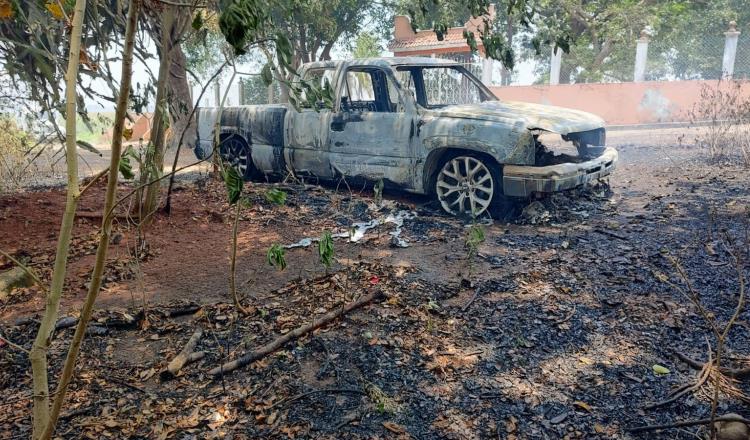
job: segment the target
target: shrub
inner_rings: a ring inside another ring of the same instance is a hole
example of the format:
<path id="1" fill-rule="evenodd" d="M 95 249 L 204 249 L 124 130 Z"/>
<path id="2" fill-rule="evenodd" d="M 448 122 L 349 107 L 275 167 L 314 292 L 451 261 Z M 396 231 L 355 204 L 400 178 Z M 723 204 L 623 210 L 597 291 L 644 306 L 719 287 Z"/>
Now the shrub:
<path id="1" fill-rule="evenodd" d="M 709 157 L 713 162 L 727 162 L 740 161 L 745 167 L 750 167 L 750 94 L 746 93 L 750 85 L 745 81 L 727 80 L 717 82 L 715 86 L 705 85 L 701 87 L 700 101 L 695 104 L 689 115 L 691 124 L 700 127 L 695 139 L 697 145 L 706 150 Z"/>
<path id="2" fill-rule="evenodd" d="M 27 162 L 26 155 L 27 149 L 29 148 L 30 138 L 28 134 L 19 128 L 14 118 L 6 115 L 0 115 L 0 192 L 16 189 L 22 185 L 26 174 L 26 166 Z"/>

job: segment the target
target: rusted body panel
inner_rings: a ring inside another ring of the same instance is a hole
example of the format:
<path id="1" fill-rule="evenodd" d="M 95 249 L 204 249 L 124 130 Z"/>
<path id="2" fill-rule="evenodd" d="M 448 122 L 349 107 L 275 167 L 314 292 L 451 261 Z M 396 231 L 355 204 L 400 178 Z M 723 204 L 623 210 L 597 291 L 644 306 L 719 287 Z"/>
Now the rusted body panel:
<path id="1" fill-rule="evenodd" d="M 603 143 L 603 121 L 594 115 L 574 110 L 534 104 L 498 101 L 481 85 L 491 98 L 480 103 L 426 108 L 417 104 L 414 93 L 399 83 L 397 71 L 414 66 L 457 66 L 451 61 L 427 58 L 380 58 L 363 60 L 317 62 L 304 65 L 300 72 L 327 70 L 333 80 L 331 85 L 338 92 L 332 109 L 296 109 L 286 105 L 262 105 L 225 108 L 221 113 L 221 136 L 240 136 L 250 149 L 253 166 L 260 172 L 283 174 L 290 172 L 327 179 L 358 177 L 373 181 L 382 180 L 417 193 L 431 193 L 431 179 L 444 154 L 456 150 L 471 151 L 492 157 L 503 169 L 503 183 L 507 195 L 526 196 L 534 192 L 550 192 L 566 189 L 606 175 L 613 169 L 616 155 L 599 158 L 601 163 L 612 163 L 593 172 L 582 164 L 548 165 L 535 163 L 539 144 L 535 138 L 541 131 L 557 133 L 578 144 Z M 399 102 L 389 111 L 345 110 L 343 97 L 347 71 L 378 71 L 393 87 L 389 93 Z M 204 158 L 212 151 L 214 126 L 218 111 L 212 108 L 199 109 L 197 155 Z M 581 133 L 594 133 L 601 130 L 601 137 L 592 137 Z"/>

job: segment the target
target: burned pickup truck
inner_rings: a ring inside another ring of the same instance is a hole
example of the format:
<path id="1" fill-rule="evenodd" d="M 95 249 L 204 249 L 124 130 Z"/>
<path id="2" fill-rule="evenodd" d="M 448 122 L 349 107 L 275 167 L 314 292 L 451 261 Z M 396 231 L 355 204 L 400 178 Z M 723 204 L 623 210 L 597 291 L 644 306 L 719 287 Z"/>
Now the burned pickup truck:
<path id="1" fill-rule="evenodd" d="M 272 174 L 306 176 L 327 180 L 346 178 L 382 181 L 410 192 L 433 195 L 447 212 L 458 215 L 481 215 L 499 197 L 527 197 L 535 193 L 549 193 L 573 188 L 610 174 L 617 160 L 617 150 L 605 147 L 604 120 L 585 112 L 536 104 L 501 101 L 461 64 L 441 59 L 406 57 L 317 62 L 302 66 L 300 74 L 304 81 L 332 87 L 336 95 L 332 106 L 318 105 L 296 109 L 289 105 L 257 105 L 230 107 L 221 111 L 218 151 L 224 159 L 235 166 L 246 179 Z M 198 136 L 196 155 L 203 159 L 214 152 L 217 108 L 200 108 L 198 112 Z M 541 140 L 553 133 L 565 142 L 574 154 L 558 155 L 549 152 Z"/>

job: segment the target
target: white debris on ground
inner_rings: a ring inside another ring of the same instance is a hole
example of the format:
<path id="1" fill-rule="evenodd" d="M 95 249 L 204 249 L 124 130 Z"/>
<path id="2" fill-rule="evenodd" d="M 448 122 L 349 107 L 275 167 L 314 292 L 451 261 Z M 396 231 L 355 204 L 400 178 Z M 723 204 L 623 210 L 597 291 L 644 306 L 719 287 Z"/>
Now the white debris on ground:
<path id="1" fill-rule="evenodd" d="M 353 223 L 349 231 L 332 234 L 332 238 L 347 238 L 349 242 L 355 243 L 361 241 L 365 236 L 367 232 L 381 225 L 392 224 L 396 227 L 388 234 L 391 236 L 391 245 L 395 247 L 405 248 L 409 246 L 408 241 L 400 237 L 404 220 L 409 220 L 417 217 L 416 212 L 412 211 L 400 210 L 394 214 L 390 213 L 384 216 L 365 222 L 361 222 Z M 294 243 L 284 246 L 287 249 L 310 247 L 314 243 L 320 241 L 320 237 L 306 237 Z"/>

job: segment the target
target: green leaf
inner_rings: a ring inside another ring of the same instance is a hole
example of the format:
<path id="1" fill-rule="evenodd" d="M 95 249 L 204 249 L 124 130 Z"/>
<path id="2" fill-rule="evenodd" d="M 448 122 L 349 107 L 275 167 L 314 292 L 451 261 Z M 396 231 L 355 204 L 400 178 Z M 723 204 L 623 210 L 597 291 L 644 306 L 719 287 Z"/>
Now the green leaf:
<path id="1" fill-rule="evenodd" d="M 665 375 L 670 373 L 670 370 L 667 368 L 658 364 L 654 364 L 652 368 L 655 374 L 660 375 Z"/>
<path id="2" fill-rule="evenodd" d="M 240 198 L 242 192 L 244 181 L 235 167 L 227 166 L 223 172 L 223 178 L 227 191 L 229 205 L 234 205 Z"/>
<path id="3" fill-rule="evenodd" d="M 199 11 L 194 17 L 191 25 L 194 30 L 199 31 L 203 27 L 204 23 L 202 12 L 203 11 Z"/>
<path id="4" fill-rule="evenodd" d="M 293 50 L 292 46 L 289 40 L 285 34 L 281 33 L 277 33 L 276 41 L 277 57 L 279 61 L 279 64 L 287 68 L 291 69 L 291 66 Z"/>
<path id="5" fill-rule="evenodd" d="M 287 266 L 285 259 L 285 249 L 278 244 L 273 244 L 269 249 L 267 253 L 267 258 L 268 264 L 277 268 L 280 270 L 284 270 Z"/>
<path id="6" fill-rule="evenodd" d="M 276 188 L 271 188 L 265 192 L 264 196 L 267 201 L 274 204 L 279 205 L 284 205 L 286 201 L 287 196 L 286 192 L 283 191 Z"/>
<path id="7" fill-rule="evenodd" d="M 125 180 L 129 180 L 134 179 L 135 175 L 132 169 L 132 165 L 128 156 L 124 155 L 120 158 L 118 170 Z"/>
<path id="8" fill-rule="evenodd" d="M 320 261 L 327 269 L 330 268 L 333 263 L 334 251 L 334 245 L 332 236 L 330 232 L 325 231 L 319 242 L 318 246 Z"/>
<path id="9" fill-rule="evenodd" d="M 476 249 L 479 245 L 485 241 L 485 236 L 483 228 L 477 224 L 473 224 L 469 229 L 466 240 L 466 246 L 470 249 Z"/>

